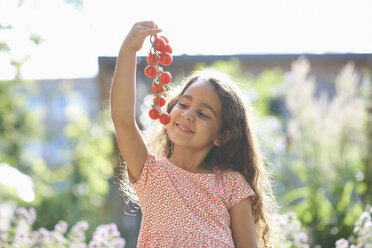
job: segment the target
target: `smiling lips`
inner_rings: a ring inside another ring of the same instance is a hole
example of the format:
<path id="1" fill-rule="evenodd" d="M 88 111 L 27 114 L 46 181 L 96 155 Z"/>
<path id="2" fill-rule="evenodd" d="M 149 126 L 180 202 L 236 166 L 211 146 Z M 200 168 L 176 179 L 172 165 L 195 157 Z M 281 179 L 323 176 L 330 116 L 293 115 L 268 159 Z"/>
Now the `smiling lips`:
<path id="1" fill-rule="evenodd" d="M 194 131 L 187 127 L 179 123 L 176 123 L 177 128 L 183 132 L 188 133 L 194 133 Z"/>

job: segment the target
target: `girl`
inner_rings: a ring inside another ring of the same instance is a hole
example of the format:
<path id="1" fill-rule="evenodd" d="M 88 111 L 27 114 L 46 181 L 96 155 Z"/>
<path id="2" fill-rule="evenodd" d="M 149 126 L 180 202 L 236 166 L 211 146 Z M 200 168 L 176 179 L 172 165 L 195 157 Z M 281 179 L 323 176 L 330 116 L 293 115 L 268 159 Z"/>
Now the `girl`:
<path id="1" fill-rule="evenodd" d="M 152 21 L 136 23 L 123 42 L 118 57 L 111 90 L 111 113 L 120 150 L 125 159 L 129 182 L 135 190 L 143 214 L 137 247 L 259 247 L 270 246 L 270 227 L 269 212 L 275 209 L 275 203 L 256 139 L 244 104 L 237 88 L 227 76 L 208 72 L 196 73 L 188 80 L 179 94 L 168 102 L 167 111 L 171 116 L 171 121 L 154 137 L 152 146 L 147 147 L 135 122 L 135 94 L 136 52 L 140 50 L 146 37 L 150 35 L 156 36 L 161 30 Z"/>

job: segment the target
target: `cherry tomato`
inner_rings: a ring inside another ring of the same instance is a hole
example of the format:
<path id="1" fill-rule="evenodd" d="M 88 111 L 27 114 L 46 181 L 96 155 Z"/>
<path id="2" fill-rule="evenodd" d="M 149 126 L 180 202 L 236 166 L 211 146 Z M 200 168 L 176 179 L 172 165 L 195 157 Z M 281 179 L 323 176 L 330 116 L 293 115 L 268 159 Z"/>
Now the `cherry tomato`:
<path id="1" fill-rule="evenodd" d="M 168 113 L 163 113 L 159 118 L 160 123 L 164 125 L 166 125 L 170 122 L 171 118 L 170 114 Z"/>
<path id="2" fill-rule="evenodd" d="M 155 59 L 155 55 L 153 54 L 149 54 L 146 59 L 148 64 L 151 65 L 156 65 L 156 63 L 160 61 L 160 59 L 159 55 L 156 54 L 156 61 Z"/>
<path id="3" fill-rule="evenodd" d="M 156 76 L 158 72 L 158 70 L 156 66 L 152 65 L 148 65 L 145 69 L 144 72 L 147 77 L 152 78 Z"/>
<path id="4" fill-rule="evenodd" d="M 171 54 L 167 52 L 163 52 L 161 55 L 160 59 L 160 63 L 165 66 L 167 66 L 171 64 L 173 60 L 173 58 Z"/>
<path id="5" fill-rule="evenodd" d="M 160 83 L 163 84 L 167 84 L 171 82 L 172 78 L 171 74 L 168 72 L 164 72 L 160 74 L 159 79 Z"/>
<path id="6" fill-rule="evenodd" d="M 156 84 L 153 84 L 152 88 L 152 92 L 155 94 L 160 94 L 164 92 L 164 87 L 160 84 L 158 83 L 154 83 Z"/>
<path id="7" fill-rule="evenodd" d="M 157 51 L 162 52 L 166 46 L 166 41 L 163 39 L 159 37 L 160 38 L 156 38 L 154 42 L 154 46 Z"/>
<path id="8" fill-rule="evenodd" d="M 151 110 L 150 108 L 149 114 L 150 118 L 154 120 L 159 118 L 160 117 L 160 113 L 158 108 L 152 108 Z"/>
<path id="9" fill-rule="evenodd" d="M 170 45 L 168 44 L 166 44 L 166 46 L 163 51 L 164 52 L 168 52 L 168 53 L 172 54 L 172 49 Z"/>
<path id="10" fill-rule="evenodd" d="M 159 101 L 159 96 L 157 96 L 153 99 L 153 103 L 158 107 L 161 107 L 165 105 L 166 101 L 166 99 L 162 96 L 160 96 L 160 100 Z"/>
<path id="11" fill-rule="evenodd" d="M 169 43 L 169 39 L 168 41 L 167 37 L 163 36 L 160 36 L 160 38 L 165 39 L 163 40 L 167 43 Z"/>

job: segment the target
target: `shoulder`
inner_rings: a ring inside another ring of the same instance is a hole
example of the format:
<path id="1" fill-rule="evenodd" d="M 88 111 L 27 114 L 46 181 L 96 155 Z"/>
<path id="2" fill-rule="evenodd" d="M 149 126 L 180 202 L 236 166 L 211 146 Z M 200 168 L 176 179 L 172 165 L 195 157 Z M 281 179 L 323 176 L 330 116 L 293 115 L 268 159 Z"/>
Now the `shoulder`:
<path id="1" fill-rule="evenodd" d="M 225 183 L 230 186 L 238 181 L 242 181 L 243 179 L 245 182 L 245 178 L 244 177 L 240 172 L 232 170 L 233 169 L 226 169 L 222 171 L 222 176 L 224 183 Z"/>
<path id="2" fill-rule="evenodd" d="M 151 152 L 147 150 L 147 156 L 138 180 L 135 180 L 135 179 L 129 170 L 128 169 L 128 174 L 130 182 L 135 189 L 143 189 L 144 187 L 148 182 L 152 175 L 153 176 L 157 169 L 162 163 L 162 159 L 160 159 Z"/>
<path id="3" fill-rule="evenodd" d="M 222 178 L 225 191 L 228 194 L 225 196 L 229 198 L 227 200 L 228 204 L 228 208 L 230 208 L 236 204 L 243 199 L 251 197 L 255 198 L 255 193 L 252 189 L 250 184 L 240 172 L 235 171 L 231 169 L 227 169 L 222 172 Z"/>
<path id="4" fill-rule="evenodd" d="M 151 151 L 148 151 L 147 153 L 147 157 L 145 163 L 145 165 L 150 167 L 159 166 L 163 166 L 168 163 L 169 163 L 167 158 L 165 157 L 161 157 Z"/>
<path id="5" fill-rule="evenodd" d="M 147 158 L 145 162 L 146 165 L 146 163 L 151 166 L 152 165 L 154 165 L 160 163 L 160 160 L 162 160 L 155 155 L 155 154 L 150 151 L 148 151 L 147 154 Z"/>
<path id="6" fill-rule="evenodd" d="M 143 171 L 146 170 L 151 170 L 155 167 L 161 163 L 161 159 L 160 159 L 154 154 L 151 151 L 147 151 L 147 156 L 144 165 Z"/>

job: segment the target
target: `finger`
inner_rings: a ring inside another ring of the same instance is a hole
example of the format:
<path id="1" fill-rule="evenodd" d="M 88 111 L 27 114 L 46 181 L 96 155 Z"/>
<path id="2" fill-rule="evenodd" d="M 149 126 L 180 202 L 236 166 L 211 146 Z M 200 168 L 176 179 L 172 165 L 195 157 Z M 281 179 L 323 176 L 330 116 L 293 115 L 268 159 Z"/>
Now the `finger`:
<path id="1" fill-rule="evenodd" d="M 146 31 L 145 30 L 146 36 L 150 35 L 157 36 L 158 33 L 162 32 L 162 29 L 161 29 L 155 28 L 157 29 L 150 29 Z"/>
<path id="2" fill-rule="evenodd" d="M 158 26 L 152 21 L 142 21 L 144 22 L 139 22 L 139 24 L 153 28 L 158 28 Z"/>

